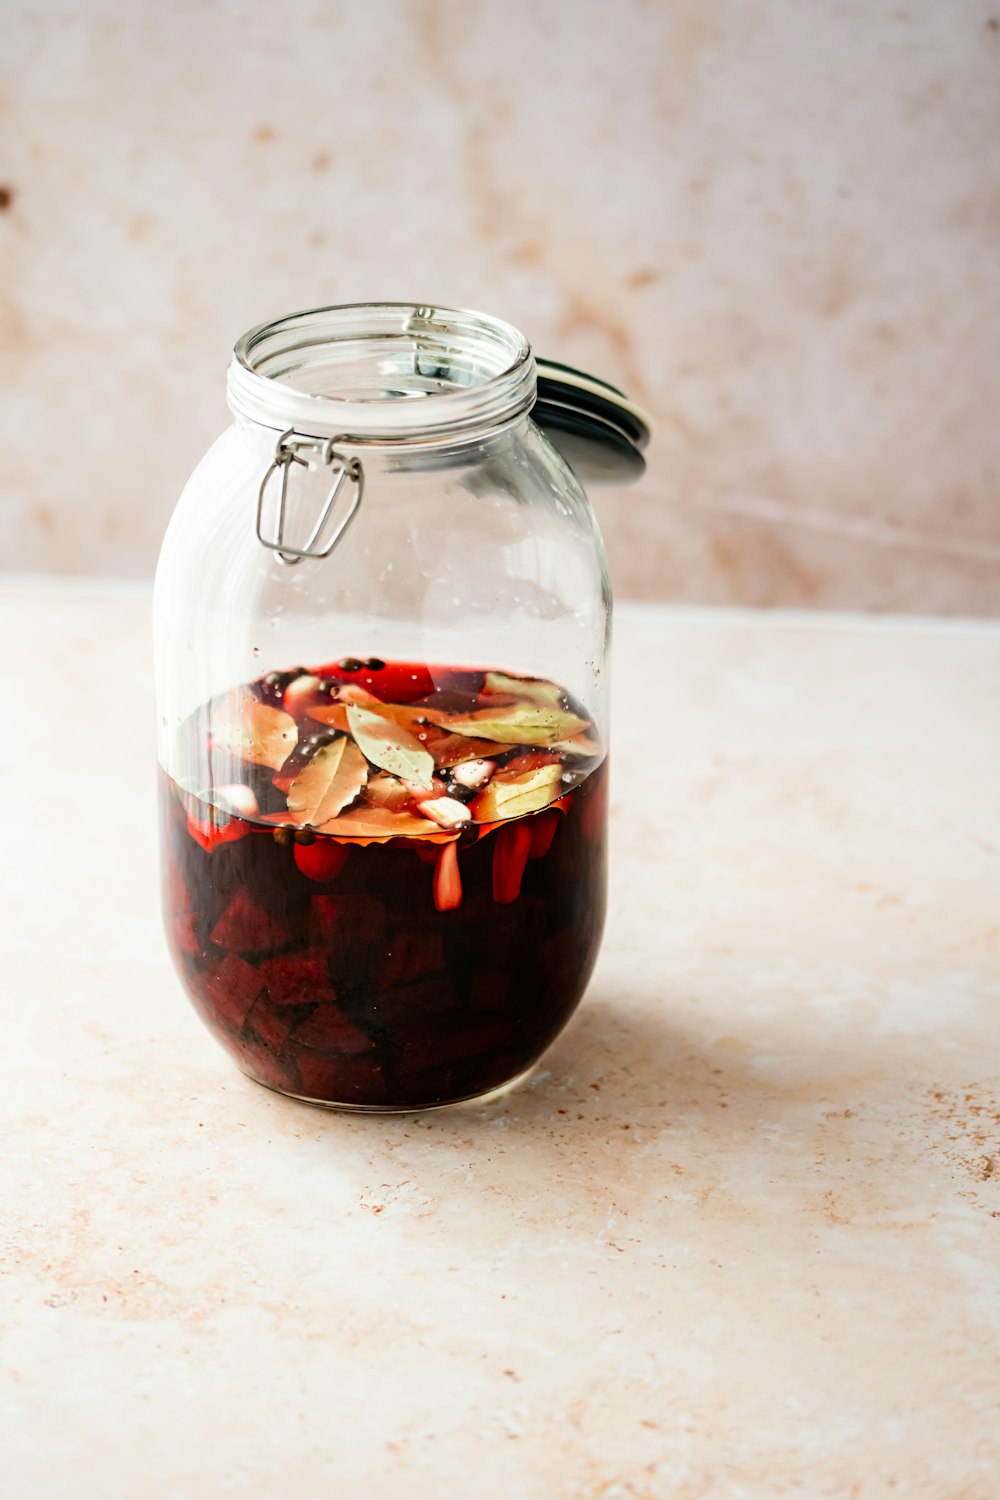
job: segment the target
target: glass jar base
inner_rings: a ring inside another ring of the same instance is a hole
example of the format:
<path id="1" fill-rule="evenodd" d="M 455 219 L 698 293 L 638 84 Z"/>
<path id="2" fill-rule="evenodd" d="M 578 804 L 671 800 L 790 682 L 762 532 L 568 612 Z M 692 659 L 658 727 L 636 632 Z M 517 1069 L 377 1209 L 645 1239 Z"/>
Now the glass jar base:
<path id="1" fill-rule="evenodd" d="M 239 1070 L 251 1081 L 268 1090 L 287 1098 L 332 1112 L 375 1114 L 413 1114 L 472 1106 L 482 1107 L 500 1099 L 517 1089 L 529 1079 L 540 1065 L 537 1060 L 505 1082 L 483 1091 L 448 1099 L 416 1104 L 366 1104 L 349 1101 L 325 1100 L 293 1092 L 263 1081 L 244 1069 Z"/>

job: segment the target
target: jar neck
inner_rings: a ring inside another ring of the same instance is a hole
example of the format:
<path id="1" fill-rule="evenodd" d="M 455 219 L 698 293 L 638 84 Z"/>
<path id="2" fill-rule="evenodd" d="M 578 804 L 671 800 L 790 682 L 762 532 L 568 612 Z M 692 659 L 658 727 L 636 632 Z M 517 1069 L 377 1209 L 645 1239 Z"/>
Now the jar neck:
<path id="1" fill-rule="evenodd" d="M 385 302 L 317 309 L 258 326 L 238 340 L 228 374 L 228 402 L 235 416 L 280 433 L 290 429 L 307 436 L 394 449 L 455 446 L 479 440 L 523 420 L 535 400 L 535 367 L 529 344 L 513 326 L 475 312 Z"/>

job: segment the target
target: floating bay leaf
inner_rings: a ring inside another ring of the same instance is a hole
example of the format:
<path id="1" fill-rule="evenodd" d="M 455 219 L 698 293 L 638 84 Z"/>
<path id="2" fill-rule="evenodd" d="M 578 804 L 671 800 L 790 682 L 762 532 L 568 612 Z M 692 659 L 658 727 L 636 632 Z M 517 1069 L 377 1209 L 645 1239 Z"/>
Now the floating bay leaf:
<path id="1" fill-rule="evenodd" d="M 409 730 L 387 718 L 370 710 L 350 705 L 347 711 L 350 730 L 365 756 L 382 769 L 429 789 L 432 784 L 434 765 L 432 756 Z"/>
<path id="2" fill-rule="evenodd" d="M 498 772 L 472 804 L 472 810 L 477 822 L 491 822 L 521 816 L 539 811 L 557 799 L 562 791 L 562 768 L 560 764 L 551 764 L 514 774 Z"/>
<path id="3" fill-rule="evenodd" d="M 323 824 L 319 831 L 339 837 L 349 837 L 377 841 L 397 837 L 423 837 L 429 835 L 442 835 L 442 830 L 435 822 L 400 811 L 394 811 L 388 808 L 362 806 L 339 816 Z"/>
<path id="4" fill-rule="evenodd" d="M 451 733 L 512 744 L 543 745 L 575 736 L 588 727 L 590 723 L 565 710 L 526 702 L 502 708 L 479 710 L 466 714 L 441 714 L 429 708 L 426 713 L 429 719 Z"/>
<path id="5" fill-rule="evenodd" d="M 350 732 L 348 712 L 351 707 L 360 708 L 372 712 L 378 717 L 398 724 L 419 739 L 422 735 L 439 736 L 442 732 L 426 720 L 422 710 L 403 705 L 387 704 L 369 695 L 369 701 L 362 703 L 339 700 L 328 704 L 318 705 L 308 710 L 309 717 L 344 732 Z"/>
<path id="6" fill-rule="evenodd" d="M 562 706 L 563 698 L 562 690 L 555 684 L 545 679 L 517 677 L 490 670 L 486 674 L 482 692 L 486 694 L 510 695 L 519 700 L 525 700 L 541 705 L 558 708 Z"/>
<path id="7" fill-rule="evenodd" d="M 311 719 L 338 730 L 343 733 L 351 733 L 347 717 L 347 705 L 339 702 L 314 706 L 307 709 L 307 716 Z"/>
<path id="8" fill-rule="evenodd" d="M 279 770 L 297 743 L 298 731 L 294 718 L 283 711 L 262 703 L 252 693 L 244 691 L 229 695 L 216 709 L 213 705 L 210 726 L 213 752 L 223 751 L 251 763 Z"/>
<path id="9" fill-rule="evenodd" d="M 295 823 L 322 824 L 336 817 L 360 792 L 368 779 L 368 763 L 353 739 L 343 737 L 319 748 L 288 788 L 288 809 Z"/>
<path id="10" fill-rule="evenodd" d="M 446 734 L 428 742 L 428 748 L 433 756 L 436 765 L 443 770 L 470 760 L 491 759 L 515 747 L 512 743 L 501 743 L 483 738 L 471 738 L 465 735 L 455 734 Z"/>
<path id="11" fill-rule="evenodd" d="M 366 790 L 366 800 L 371 806 L 389 809 L 394 812 L 403 810 L 411 801 L 410 793 L 399 779 L 384 772 L 381 772 L 369 779 Z"/>
<path id="12" fill-rule="evenodd" d="M 581 757 L 592 758 L 601 754 L 601 746 L 599 742 L 581 733 L 573 738 L 551 742 L 548 748 L 567 757 Z"/>

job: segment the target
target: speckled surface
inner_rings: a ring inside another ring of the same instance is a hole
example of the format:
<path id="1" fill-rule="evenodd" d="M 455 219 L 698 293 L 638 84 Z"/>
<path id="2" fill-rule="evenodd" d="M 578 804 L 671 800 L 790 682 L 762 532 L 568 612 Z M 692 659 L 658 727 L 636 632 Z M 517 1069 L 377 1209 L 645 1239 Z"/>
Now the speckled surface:
<path id="1" fill-rule="evenodd" d="M 205 1495 L 517 1500 L 992 1500 L 1000 1490 L 1000 776 L 1000 628 L 623 609 L 617 633 L 612 912 L 606 945 L 588 999 L 529 1085 L 498 1103 L 421 1117 L 340 1117 L 295 1105 L 242 1080 L 197 1022 L 166 962 L 157 913 L 146 593 L 44 582 L 0 586 L 0 631 L 8 646 L 0 750 L 3 824 L 0 1440 L 5 1500 L 201 1500 Z"/>
<path id="2" fill-rule="evenodd" d="M 597 497 L 619 594 L 635 597 L 988 614 L 1000 611 L 1000 363 L 995 355 L 1000 306 L 1000 11 L 994 0 L 842 0 L 828 5 L 789 0 L 299 0 L 292 16 L 270 0 L 4 0 L 0 17 L 0 444 L 5 459 L 0 548 L 3 566 L 66 572 L 150 573 L 167 516 L 186 476 L 225 422 L 224 369 L 235 337 L 261 320 L 316 304 L 399 297 L 484 308 L 521 325 L 541 352 L 616 381 L 652 412 L 658 426 L 647 478 L 637 489 Z"/>

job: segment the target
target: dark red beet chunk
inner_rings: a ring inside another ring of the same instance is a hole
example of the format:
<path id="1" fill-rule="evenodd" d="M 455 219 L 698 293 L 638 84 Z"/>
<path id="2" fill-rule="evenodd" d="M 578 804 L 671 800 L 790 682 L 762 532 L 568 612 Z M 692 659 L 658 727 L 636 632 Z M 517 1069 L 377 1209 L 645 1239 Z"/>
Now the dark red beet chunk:
<path id="1" fill-rule="evenodd" d="M 201 987 L 204 999 L 208 1001 L 220 1020 L 238 1030 L 242 1027 L 263 986 L 263 980 L 255 967 L 235 955 L 229 954 L 215 967 L 208 970 L 203 977 Z"/>
<path id="2" fill-rule="evenodd" d="M 264 1043 L 275 1053 L 280 1053 L 293 1029 L 293 1022 L 286 1012 L 274 1011 L 262 997 L 256 1001 L 247 1018 L 246 1025 L 248 1030 L 258 1040 Z"/>
<path id="3" fill-rule="evenodd" d="M 334 1000 L 329 978 L 326 955 L 322 950 L 314 951 L 292 953 L 260 963 L 258 971 L 267 990 L 268 1000 L 272 1007 L 286 1007 Z"/>
<path id="4" fill-rule="evenodd" d="M 259 952 L 284 946 L 289 940 L 289 933 L 260 905 L 253 898 L 248 888 L 240 887 L 211 931 L 211 942 L 220 947 L 242 953 Z"/>
<path id="5" fill-rule="evenodd" d="M 345 1018 L 339 1008 L 330 1002 L 318 1006 L 309 1019 L 296 1029 L 295 1040 L 297 1045 L 315 1050 L 342 1055 L 352 1055 L 371 1050 L 375 1044 L 367 1035 Z"/>

